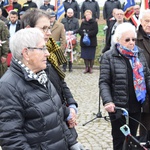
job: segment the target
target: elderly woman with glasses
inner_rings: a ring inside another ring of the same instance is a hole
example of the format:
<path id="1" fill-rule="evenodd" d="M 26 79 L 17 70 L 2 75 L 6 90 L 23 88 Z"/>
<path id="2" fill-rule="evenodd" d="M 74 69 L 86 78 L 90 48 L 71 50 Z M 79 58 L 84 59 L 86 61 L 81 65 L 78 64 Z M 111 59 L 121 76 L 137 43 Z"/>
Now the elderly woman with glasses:
<path id="1" fill-rule="evenodd" d="M 66 123 L 66 109 L 70 109 L 62 103 L 59 95 L 51 81 L 49 80 L 48 75 L 44 70 L 46 69 L 47 65 L 47 59 L 50 55 L 46 47 L 43 33 L 39 29 L 33 28 L 26 28 L 28 29 L 23 29 L 15 33 L 15 34 L 10 40 L 10 49 L 12 53 L 13 58 L 10 67 L 0 80 L 0 109 L 1 107 L 0 116 L 0 146 L 4 149 L 36 150 L 40 150 L 44 149 L 51 150 L 51 149 L 56 150 L 82 150 L 81 145 L 77 142 L 75 137 L 71 133 Z"/>
<path id="2" fill-rule="evenodd" d="M 75 131 L 73 127 L 77 126 L 76 125 L 77 104 L 73 97 L 72 93 L 71 93 L 69 88 L 64 80 L 65 80 L 65 76 L 64 72 L 60 69 L 60 65 L 61 65 L 66 62 L 66 59 L 62 51 L 51 36 L 50 26 L 49 15 L 48 13 L 39 9 L 33 9 L 31 10 L 27 10 L 25 14 L 23 16 L 21 20 L 22 29 L 23 28 L 30 28 L 28 27 L 36 28 L 40 29 L 43 32 L 47 48 L 50 54 L 48 57 L 47 67 L 45 71 L 48 72 L 49 75 L 48 76 L 55 87 L 62 101 L 62 103 L 66 103 L 66 104 L 70 109 L 68 113 L 70 113 L 67 119 L 67 121 L 71 131 L 73 132 L 76 137 L 77 137 L 77 133 Z"/>
<path id="3" fill-rule="evenodd" d="M 150 73 L 143 53 L 141 49 L 135 45 L 136 35 L 136 30 L 134 26 L 129 23 L 123 23 L 117 27 L 115 33 L 114 38 L 115 44 L 113 48 L 103 54 L 101 62 L 100 71 L 100 77 L 99 81 L 100 91 L 101 96 L 105 110 L 109 113 L 111 121 L 112 130 L 113 144 L 113 150 L 122 150 L 125 135 L 120 131 L 120 127 L 125 124 L 125 118 L 117 111 L 115 111 L 115 107 L 121 107 L 127 109 L 129 113 L 129 116 L 133 118 L 129 120 L 129 125 L 132 136 L 136 136 L 138 126 L 137 122 L 132 119 L 135 119 L 140 122 L 141 109 L 145 102 L 146 98 L 146 94 L 150 94 Z"/>

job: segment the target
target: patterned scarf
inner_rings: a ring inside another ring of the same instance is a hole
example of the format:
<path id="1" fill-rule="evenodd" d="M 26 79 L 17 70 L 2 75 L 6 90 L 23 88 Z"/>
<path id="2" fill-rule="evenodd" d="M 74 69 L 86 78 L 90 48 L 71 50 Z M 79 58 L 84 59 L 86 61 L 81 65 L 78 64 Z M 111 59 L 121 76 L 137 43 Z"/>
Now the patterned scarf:
<path id="1" fill-rule="evenodd" d="M 48 80 L 47 76 L 44 70 L 41 71 L 36 74 L 32 71 L 20 61 L 16 59 L 15 60 L 21 67 L 22 68 L 26 71 L 28 77 L 31 79 L 37 80 L 39 83 L 45 86 L 46 86 L 46 83 Z"/>
<path id="2" fill-rule="evenodd" d="M 136 45 L 132 51 L 123 46 L 119 44 L 117 44 L 117 48 L 120 54 L 121 54 L 130 60 L 130 62 L 133 72 L 133 76 L 134 88 L 136 96 L 138 102 L 141 102 L 141 104 L 145 101 L 146 93 L 146 86 L 144 76 L 143 70 L 143 66 L 138 57 L 138 52 L 139 52 L 137 47 Z"/>
<path id="3" fill-rule="evenodd" d="M 63 52 L 53 39 L 54 38 L 49 38 L 49 39 L 46 45 L 47 47 L 48 52 L 49 50 L 50 56 L 49 55 L 48 59 L 51 63 L 53 66 L 57 71 L 60 77 L 63 79 L 65 78 L 65 74 L 63 72 L 60 68 L 60 65 L 64 64 L 67 60 L 66 59 L 63 53 Z"/>

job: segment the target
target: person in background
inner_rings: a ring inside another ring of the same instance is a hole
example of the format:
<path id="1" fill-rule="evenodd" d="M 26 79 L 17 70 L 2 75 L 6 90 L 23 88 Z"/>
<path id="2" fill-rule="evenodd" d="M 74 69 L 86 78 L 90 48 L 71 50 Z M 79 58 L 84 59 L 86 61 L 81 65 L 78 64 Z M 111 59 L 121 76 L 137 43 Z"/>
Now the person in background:
<path id="1" fill-rule="evenodd" d="M 19 17 L 21 21 L 23 15 L 25 12 L 26 11 L 21 11 L 19 14 Z"/>
<path id="2" fill-rule="evenodd" d="M 134 19 L 129 19 L 129 23 L 130 21 L 136 28 L 139 24 L 139 20 L 140 10 L 140 6 L 139 5 L 135 5 L 134 8 L 134 15 L 131 17 Z"/>
<path id="3" fill-rule="evenodd" d="M 36 3 L 32 2 L 32 0 L 27 0 L 27 2 L 23 4 L 22 11 L 25 11 L 29 9 L 37 8 L 37 7 Z"/>
<path id="4" fill-rule="evenodd" d="M 124 14 L 123 10 L 119 9 L 118 8 L 115 12 L 115 20 L 109 22 L 109 24 L 106 34 L 106 41 L 105 39 L 106 43 L 104 49 L 102 50 L 102 54 L 103 53 L 110 49 L 110 48 L 113 44 L 113 40 L 112 40 L 117 26 L 120 24 L 122 24 L 124 21 Z"/>
<path id="5" fill-rule="evenodd" d="M 81 36 L 80 40 L 81 52 L 81 58 L 83 58 L 84 59 L 85 67 L 84 73 L 89 73 L 87 72 L 91 73 L 93 72 L 93 68 L 95 56 L 96 49 L 97 43 L 97 36 L 96 36 L 98 32 L 98 25 L 96 21 L 92 17 L 92 11 L 90 10 L 86 10 L 84 14 L 85 18 L 85 21 L 82 22 L 80 27 L 79 29 L 79 33 Z M 87 33 L 90 39 L 90 44 L 91 45 L 87 46 L 83 43 L 83 39 L 85 31 Z"/>
<path id="6" fill-rule="evenodd" d="M 2 10 L 2 15 L 7 18 L 8 14 L 6 10 L 3 6 L 4 6 L 4 1 L 2 0 L 0 0 L 0 7 Z"/>
<path id="7" fill-rule="evenodd" d="M 46 45 L 48 50 L 50 54 L 48 58 L 46 72 L 48 72 L 49 76 L 48 77 L 51 81 L 56 89 L 61 99 L 63 104 L 65 104 L 70 108 L 68 114 L 69 112 L 69 116 L 66 121 L 67 121 L 68 124 L 71 131 L 73 133 L 76 138 L 77 136 L 76 132 L 74 128 L 76 125 L 77 109 L 78 105 L 76 101 L 75 101 L 71 92 L 65 81 L 65 75 L 62 70 L 61 72 L 60 65 L 61 65 L 66 62 L 66 60 L 63 53 L 60 48 L 53 39 L 50 35 L 51 35 L 50 28 L 49 14 L 46 14 L 48 13 L 44 11 L 39 9 L 34 9 L 36 10 L 28 10 L 23 16 L 21 20 L 21 24 L 22 28 L 27 28 L 31 27 L 38 28 L 42 31 L 45 37 Z"/>
<path id="8" fill-rule="evenodd" d="M 148 62 L 148 66 L 150 69 L 150 9 L 146 10 L 145 10 L 141 12 L 141 17 L 140 22 L 141 22 L 138 29 L 137 34 L 137 36 L 136 45 L 139 46 L 142 50 L 143 48 L 143 52 L 146 58 L 147 64 Z M 148 131 L 150 130 L 150 120 L 149 122 L 150 118 L 150 97 L 149 94 L 146 100 L 146 105 L 144 105 L 143 110 L 141 117 L 141 123 L 145 126 Z M 146 135 L 146 131 L 141 125 L 140 128 L 140 136 Z"/>
<path id="9" fill-rule="evenodd" d="M 73 57 L 72 59 L 73 54 L 71 54 L 75 48 L 76 44 L 74 45 L 72 41 L 72 40 L 76 40 L 76 34 L 78 33 L 79 27 L 79 23 L 78 19 L 74 17 L 74 12 L 72 8 L 70 8 L 67 10 L 67 14 L 66 18 L 63 18 L 61 22 L 63 25 L 64 23 L 64 26 L 66 34 L 66 38 L 67 44 L 65 52 L 67 56 L 68 60 L 69 72 L 73 72 L 72 71 Z M 67 63 L 64 63 L 63 66 L 63 71 L 66 72 L 67 67 Z"/>
<path id="10" fill-rule="evenodd" d="M 8 21 L 8 19 L 2 15 L 2 8 L 0 8 L 0 21 L 1 19 L 4 23 L 5 21 L 5 25 Z"/>
<path id="11" fill-rule="evenodd" d="M 20 14 L 22 7 L 20 6 L 22 5 L 18 3 L 18 0 L 13 0 L 13 10 L 15 10 L 18 14 L 18 18 L 19 16 L 19 12 Z M 20 19 L 20 18 L 19 17 L 19 19 Z"/>
<path id="12" fill-rule="evenodd" d="M 6 25 L 3 21 L 0 20 L 0 79 L 5 72 L 6 72 L 7 68 L 7 55 L 9 51 L 9 43 L 8 45 L 9 37 L 9 33 L 8 29 Z"/>
<path id="13" fill-rule="evenodd" d="M 1 92 L 0 103 L 1 109 L 0 114 L 1 118 L 0 119 L 0 146 L 4 149 L 16 149 L 31 150 L 36 149 L 71 150 L 83 150 L 82 145 L 78 143 L 71 133 L 65 121 L 66 117 L 66 109 L 69 109 L 61 103 L 61 100 L 54 86 L 50 80 L 49 81 L 48 74 L 44 70 L 47 66 L 47 59 L 50 55 L 46 47 L 43 33 L 39 29 L 35 28 L 29 28 L 25 29 L 22 29 L 16 33 L 10 40 L 10 47 L 12 54 L 13 58 L 10 67 L 0 81 L 0 94 Z"/>
<path id="14" fill-rule="evenodd" d="M 109 20 L 112 16 L 113 18 L 112 13 L 112 12 L 114 8 L 121 9 L 121 4 L 119 0 L 106 0 L 104 4 L 103 11 L 103 19 L 106 20 L 106 23 L 109 28 Z"/>
<path id="15" fill-rule="evenodd" d="M 100 16 L 100 8 L 98 2 L 95 0 L 86 0 L 82 3 L 81 10 L 81 18 L 83 22 L 85 18 L 84 14 L 86 10 L 91 10 L 92 12 L 92 18 L 96 20 L 97 22 L 99 20 Z"/>
<path id="16" fill-rule="evenodd" d="M 62 51 L 65 52 L 66 42 L 66 38 L 64 26 L 63 24 L 56 20 L 56 14 L 55 12 L 50 10 L 51 9 L 47 9 L 48 14 L 49 12 L 50 19 L 49 17 L 50 22 L 51 34 L 51 36 L 61 48 Z"/>
<path id="17" fill-rule="evenodd" d="M 54 11 L 55 7 L 54 9 L 54 5 L 51 5 L 50 2 L 52 0 L 44 0 L 44 5 L 40 6 L 40 9 L 45 10 L 50 9 Z"/>
<path id="18" fill-rule="evenodd" d="M 145 102 L 146 98 L 146 93 L 150 93 L 150 72 L 144 55 L 142 51 L 139 47 L 135 45 L 136 35 L 137 37 L 136 28 L 130 23 L 125 22 L 117 26 L 114 37 L 114 41 L 116 44 L 108 51 L 104 53 L 101 60 L 100 71 L 99 85 L 100 89 L 100 93 L 103 103 L 105 109 L 109 114 L 110 117 L 112 130 L 111 131 L 113 139 L 113 150 L 122 150 L 124 141 L 126 136 L 121 132 L 120 127 L 125 124 L 125 118 L 123 117 L 121 112 L 115 110 L 115 107 L 119 107 L 124 108 L 129 112 L 129 125 L 130 131 L 132 136 L 136 136 L 141 114 L 141 110 L 142 106 Z"/>
<path id="19" fill-rule="evenodd" d="M 10 36 L 11 38 L 14 34 L 14 33 L 21 29 L 20 21 L 18 19 L 18 14 L 15 10 L 11 10 L 9 13 L 9 20 L 10 20 L 7 24 L 9 30 Z"/>
<path id="20" fill-rule="evenodd" d="M 80 10 L 78 2 L 75 0 L 65 0 L 63 3 L 65 10 L 65 16 L 67 16 L 67 10 L 70 8 L 72 8 L 74 12 L 74 17 L 78 19 L 80 19 Z"/>

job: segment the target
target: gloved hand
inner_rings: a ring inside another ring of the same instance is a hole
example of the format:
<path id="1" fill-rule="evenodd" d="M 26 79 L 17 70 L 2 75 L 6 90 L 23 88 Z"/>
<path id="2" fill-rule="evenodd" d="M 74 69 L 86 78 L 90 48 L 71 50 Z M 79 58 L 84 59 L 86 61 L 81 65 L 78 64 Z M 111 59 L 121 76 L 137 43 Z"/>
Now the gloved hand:
<path id="1" fill-rule="evenodd" d="M 69 148 L 71 149 L 69 150 L 84 150 L 83 145 L 82 147 L 81 143 L 77 143 L 75 144 Z"/>

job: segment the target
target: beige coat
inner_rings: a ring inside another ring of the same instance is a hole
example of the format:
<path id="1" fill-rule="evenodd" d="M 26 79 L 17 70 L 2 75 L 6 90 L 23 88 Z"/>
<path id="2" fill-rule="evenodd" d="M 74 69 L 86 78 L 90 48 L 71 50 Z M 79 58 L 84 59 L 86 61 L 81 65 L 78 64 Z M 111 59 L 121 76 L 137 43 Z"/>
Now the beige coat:
<path id="1" fill-rule="evenodd" d="M 57 42 L 58 41 L 60 41 L 60 46 L 63 51 L 65 50 L 66 42 L 66 38 L 64 26 L 63 24 L 57 21 L 55 21 L 53 27 L 51 29 L 52 34 L 52 38 Z"/>

